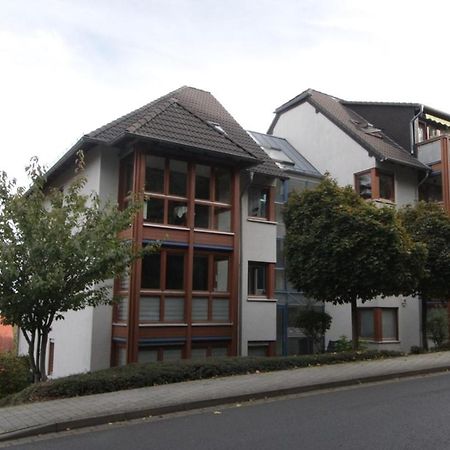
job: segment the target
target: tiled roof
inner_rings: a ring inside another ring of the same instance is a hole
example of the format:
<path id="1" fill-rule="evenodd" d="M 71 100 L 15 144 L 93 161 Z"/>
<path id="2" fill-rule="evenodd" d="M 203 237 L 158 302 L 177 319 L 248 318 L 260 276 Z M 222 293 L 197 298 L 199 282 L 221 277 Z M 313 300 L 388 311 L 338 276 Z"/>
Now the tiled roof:
<path id="1" fill-rule="evenodd" d="M 266 154 L 248 135 L 245 131 L 215 98 L 209 92 L 184 86 L 146 105 L 89 133 L 87 138 L 103 141 L 108 144 L 112 144 L 123 136 L 130 135 L 183 145 L 242 158 L 248 161 L 254 159 L 255 165 L 253 171 L 273 176 L 282 176 L 281 171 Z"/>
<path id="2" fill-rule="evenodd" d="M 306 158 L 285 139 L 271 135 L 250 131 L 249 132 L 250 134 L 257 142 L 271 157 L 283 171 L 294 172 L 315 177 L 322 177 L 322 175 Z"/>
<path id="3" fill-rule="evenodd" d="M 334 123 L 367 150 L 372 155 L 381 160 L 386 160 L 420 169 L 427 170 L 428 168 L 401 146 L 380 130 L 366 120 L 347 106 L 345 101 L 335 97 L 310 89 L 281 106 L 275 111 L 277 115 L 269 130 L 269 134 L 272 131 L 280 114 L 302 102 L 307 101 L 331 121 Z"/>

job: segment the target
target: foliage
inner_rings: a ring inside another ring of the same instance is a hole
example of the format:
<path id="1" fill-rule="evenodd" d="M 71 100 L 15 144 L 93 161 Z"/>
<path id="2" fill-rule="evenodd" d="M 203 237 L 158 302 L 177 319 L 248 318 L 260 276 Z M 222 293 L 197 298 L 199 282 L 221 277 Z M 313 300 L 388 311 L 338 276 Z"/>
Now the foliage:
<path id="1" fill-rule="evenodd" d="M 141 364 L 135 364 L 51 380 L 45 383 L 37 383 L 16 394 L 9 397 L 0 402 L 1 406 L 37 401 L 110 392 L 121 390 L 186 381 L 259 372 L 265 372 L 337 363 L 377 359 L 402 356 L 401 352 L 379 351 L 328 353 L 323 354 L 283 357 L 258 358 L 254 357 L 242 357 L 195 360 L 185 360 L 177 362 L 164 362 Z"/>
<path id="2" fill-rule="evenodd" d="M 336 341 L 335 346 L 336 352 L 343 352 L 350 351 L 352 348 L 352 341 L 348 339 L 345 335 L 343 335 Z"/>
<path id="3" fill-rule="evenodd" d="M 29 361 L 27 357 L 20 357 L 16 356 L 10 352 L 3 353 L 0 353 L 0 398 L 4 397 L 10 394 L 23 390 L 31 382 Z"/>
<path id="4" fill-rule="evenodd" d="M 320 345 L 323 337 L 325 333 L 331 326 L 332 318 L 329 314 L 324 311 L 318 311 L 310 308 L 300 312 L 298 316 L 296 324 L 302 331 L 306 336 L 311 338 L 316 345 Z"/>
<path id="5" fill-rule="evenodd" d="M 55 320 L 63 319 L 63 313 L 70 310 L 77 310 L 111 301 L 110 288 L 105 282 L 126 270 L 135 256 L 129 242 L 119 239 L 118 232 L 130 226 L 139 205 L 135 204 L 123 211 L 119 211 L 116 205 L 102 202 L 97 194 L 87 194 L 86 179 L 80 172 L 84 166 L 83 156 L 80 152 L 77 167 L 78 171 L 64 193 L 59 189 L 48 184 L 43 171 L 35 158 L 26 170 L 32 185 L 29 189 L 17 186 L 15 180 L 9 180 L 5 172 L 0 174 L 0 314 L 4 324 L 18 325 L 28 343 L 30 362 L 35 380 L 46 379 L 45 364 L 48 335 Z"/>
<path id="6" fill-rule="evenodd" d="M 339 187 L 335 181 L 327 177 L 313 190 L 291 194 L 285 212 L 286 233 L 285 248 L 288 275 L 291 283 L 308 297 L 336 304 L 352 303 L 352 328 L 353 346 L 357 349 L 357 335 L 356 304 L 357 298 L 363 302 L 379 297 L 415 294 L 418 278 L 422 275 L 425 250 L 421 244 L 412 241 L 398 219 L 394 209 L 389 207 L 378 208 L 374 205 L 361 199 L 351 187 Z"/>
<path id="7" fill-rule="evenodd" d="M 422 338 L 425 349 L 427 342 L 427 302 L 431 300 L 450 299 L 450 284 L 448 281 L 450 278 L 450 216 L 438 205 L 433 203 L 420 202 L 414 206 L 408 206 L 399 211 L 399 215 L 402 222 L 414 241 L 425 246 L 427 251 L 425 262 L 425 271 L 418 281 L 418 286 L 417 291 L 422 300 Z"/>
<path id="8" fill-rule="evenodd" d="M 441 347 L 443 343 L 447 340 L 449 335 L 448 325 L 448 310 L 441 308 L 434 308 L 428 313 L 427 320 L 427 331 L 429 336 L 432 340 L 436 347 Z"/>

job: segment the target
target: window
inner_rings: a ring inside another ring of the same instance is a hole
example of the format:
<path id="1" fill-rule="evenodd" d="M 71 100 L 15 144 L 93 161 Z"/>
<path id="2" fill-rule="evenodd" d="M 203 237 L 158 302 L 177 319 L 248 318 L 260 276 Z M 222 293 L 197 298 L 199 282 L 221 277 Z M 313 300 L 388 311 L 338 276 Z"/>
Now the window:
<path id="1" fill-rule="evenodd" d="M 355 191 L 364 199 L 384 199 L 392 201 L 396 201 L 395 200 L 394 175 L 375 169 L 355 174 Z"/>
<path id="2" fill-rule="evenodd" d="M 195 292 L 192 299 L 192 320 L 195 322 L 209 321 L 218 322 L 229 322 L 230 318 L 229 279 L 229 256 L 220 254 L 207 254 L 197 253 L 194 255 L 193 276 L 193 291 Z"/>
<path id="3" fill-rule="evenodd" d="M 384 341 L 398 340 L 398 308 L 358 308 L 359 336 L 362 339 L 366 339 L 379 342 Z"/>
<path id="4" fill-rule="evenodd" d="M 145 255 L 142 260 L 141 289 L 141 293 L 139 307 L 139 318 L 140 322 L 183 322 L 185 317 L 185 281 L 184 277 L 185 269 L 185 253 L 179 251 L 163 249 L 159 252 Z"/>
<path id="5" fill-rule="evenodd" d="M 146 166 L 144 220 L 149 223 L 208 229 L 212 229 L 227 232 L 231 231 L 231 170 L 224 168 L 217 168 L 199 164 L 195 165 L 184 161 L 169 159 L 152 155 L 146 155 Z M 194 196 L 194 224 L 189 224 L 188 205 Z M 195 181 L 195 191 L 189 194 L 188 187 L 193 177 Z"/>
<path id="6" fill-rule="evenodd" d="M 248 356 L 251 357 L 264 357 L 269 355 L 269 344 L 266 342 L 249 342 L 248 345 Z"/>
<path id="7" fill-rule="evenodd" d="M 47 371 L 48 375 L 52 375 L 54 370 L 54 350 L 55 346 L 54 339 L 50 338 L 49 341 L 48 361 L 48 369 Z"/>
<path id="8" fill-rule="evenodd" d="M 248 296 L 267 296 L 267 264 L 259 262 L 248 262 Z"/>
<path id="9" fill-rule="evenodd" d="M 161 347 L 140 347 L 138 354 L 138 363 L 145 363 L 161 361 L 176 361 L 182 359 L 184 356 L 184 348 L 177 345 Z"/>
<path id="10" fill-rule="evenodd" d="M 248 215 L 251 217 L 266 218 L 267 220 L 269 213 L 269 188 L 256 186 L 252 186 L 249 190 L 248 199 Z"/>

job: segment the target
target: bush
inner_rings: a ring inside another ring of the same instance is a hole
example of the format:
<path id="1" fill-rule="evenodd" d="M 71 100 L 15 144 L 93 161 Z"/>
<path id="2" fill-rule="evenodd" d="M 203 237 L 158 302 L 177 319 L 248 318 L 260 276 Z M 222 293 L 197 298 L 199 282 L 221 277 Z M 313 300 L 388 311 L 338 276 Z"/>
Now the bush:
<path id="1" fill-rule="evenodd" d="M 205 379 L 220 376 L 225 376 L 272 371 L 328 364 L 401 356 L 401 352 L 379 351 L 369 351 L 365 352 L 350 352 L 282 357 L 259 358 L 253 357 L 240 357 L 200 360 L 188 360 L 177 362 L 167 362 L 136 364 L 66 377 L 32 385 L 20 392 L 7 398 L 0 402 L 1 406 L 53 399 L 94 394 L 193 380 Z"/>
<path id="2" fill-rule="evenodd" d="M 18 392 L 22 390 L 31 383 L 30 370 L 28 357 L 21 356 L 21 357 L 16 356 L 10 352 L 3 353 L 0 353 L 0 398 L 4 397 L 10 394 Z"/>
<path id="3" fill-rule="evenodd" d="M 441 347 L 444 342 L 448 339 L 448 313 L 446 309 L 440 308 L 431 309 L 428 313 L 427 322 L 427 329 L 429 337 L 431 338 L 436 348 L 437 347 Z"/>
<path id="4" fill-rule="evenodd" d="M 308 309 L 300 312 L 297 319 L 296 324 L 302 331 L 307 337 L 311 338 L 316 345 L 321 347 L 322 339 L 325 333 L 331 326 L 332 318 L 329 314 L 324 311 L 317 311 L 313 309 Z"/>

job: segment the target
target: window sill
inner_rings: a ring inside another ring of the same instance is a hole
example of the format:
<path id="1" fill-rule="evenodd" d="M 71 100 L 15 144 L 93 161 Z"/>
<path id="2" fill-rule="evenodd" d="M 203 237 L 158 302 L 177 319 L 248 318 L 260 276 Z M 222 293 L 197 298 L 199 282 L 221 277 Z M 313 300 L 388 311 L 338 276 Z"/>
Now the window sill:
<path id="1" fill-rule="evenodd" d="M 192 326 L 198 327 L 205 326 L 231 326 L 234 324 L 231 322 L 194 322 L 196 323 L 192 323 Z"/>
<path id="2" fill-rule="evenodd" d="M 247 296 L 247 301 L 252 302 L 268 302 L 270 303 L 277 302 L 277 299 L 274 299 L 265 297 L 253 296 L 249 296 L 248 298 Z"/>
<path id="3" fill-rule="evenodd" d="M 166 224 L 161 224 L 146 222 L 144 220 L 144 226 L 147 227 L 160 228 L 167 229 L 178 230 L 189 231 L 189 228 L 187 227 L 174 225 Z"/>
<path id="4" fill-rule="evenodd" d="M 127 327 L 127 323 L 125 322 L 113 322 L 112 324 L 113 326 L 122 327 Z"/>
<path id="5" fill-rule="evenodd" d="M 278 223 L 279 222 L 269 220 L 264 218 L 252 217 L 248 217 L 247 220 L 249 222 L 254 222 L 268 224 L 273 225 L 277 225 Z"/>
<path id="6" fill-rule="evenodd" d="M 186 327 L 189 325 L 186 323 L 182 323 L 178 322 L 176 323 L 172 323 L 166 322 L 168 323 L 162 322 L 158 322 L 160 323 L 139 323 L 139 327 Z"/>
<path id="7" fill-rule="evenodd" d="M 217 230 L 201 228 L 194 228 L 195 233 L 196 232 L 203 233 L 208 233 L 224 235 L 234 236 L 235 233 L 231 232 Z"/>
<path id="8" fill-rule="evenodd" d="M 399 344 L 402 342 L 399 340 L 383 340 L 379 341 L 375 340 L 365 340 L 361 338 L 358 339 L 369 344 Z"/>

